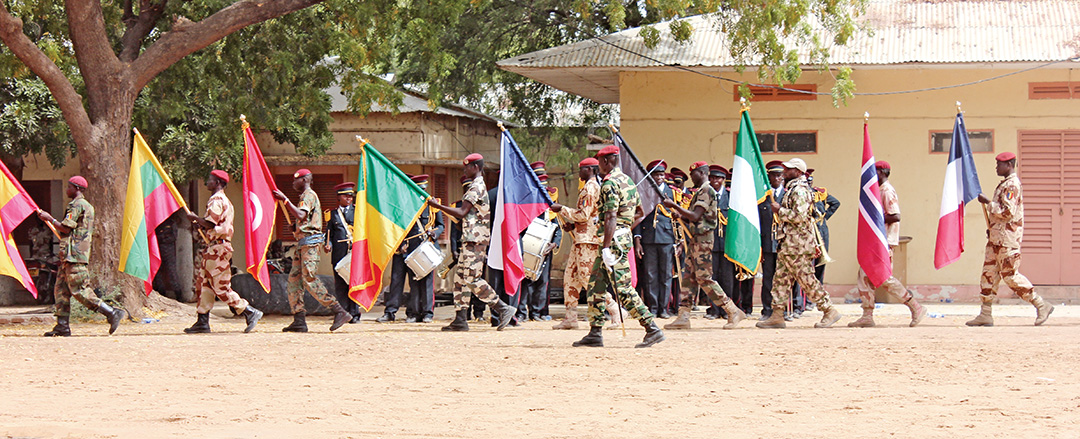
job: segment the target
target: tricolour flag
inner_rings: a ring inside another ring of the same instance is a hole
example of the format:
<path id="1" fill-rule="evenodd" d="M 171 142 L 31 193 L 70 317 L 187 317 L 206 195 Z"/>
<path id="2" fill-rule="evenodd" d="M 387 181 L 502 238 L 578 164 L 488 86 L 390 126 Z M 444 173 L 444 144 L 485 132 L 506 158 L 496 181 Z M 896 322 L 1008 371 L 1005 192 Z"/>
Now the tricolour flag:
<path id="1" fill-rule="evenodd" d="M 864 123 L 864 139 L 859 194 L 859 215 L 857 229 L 857 259 L 860 267 L 875 287 L 880 285 L 892 275 L 892 267 L 882 205 L 875 160 L 872 149 L 868 131 L 868 125 Z"/>
<path id="2" fill-rule="evenodd" d="M 398 248 L 419 217 L 429 195 L 389 160 L 366 141 L 362 149 L 353 225 L 349 296 L 367 311 L 371 309 L 380 293 L 383 272 Z"/>
<path id="3" fill-rule="evenodd" d="M 186 207 L 185 202 L 139 132 L 135 131 L 121 234 L 121 250 L 118 270 L 143 280 L 147 295 L 152 289 L 152 280 L 162 262 L 156 236 L 155 229 L 179 209 Z"/>
<path id="4" fill-rule="evenodd" d="M 272 192 L 277 189 L 276 185 L 250 128 L 249 124 L 245 121 L 242 126 L 245 146 L 242 176 L 242 186 L 245 220 L 245 249 L 246 271 L 256 279 L 268 294 L 270 290 L 270 283 L 267 265 L 267 253 L 275 225 L 277 206 Z"/>
<path id="5" fill-rule="evenodd" d="M 6 275 L 14 278 L 36 298 L 38 293 L 31 277 L 19 252 L 12 236 L 13 230 L 29 216 L 39 210 L 37 206 L 4 164 L 0 161 L 0 168 L 3 172 L 0 176 L 0 235 L 4 245 L 0 245 L 0 275 Z"/>
<path id="6" fill-rule="evenodd" d="M 761 233 L 758 206 L 767 196 L 769 187 L 767 175 L 757 139 L 749 115 L 748 109 L 742 109 L 741 120 L 736 142 L 736 150 L 733 163 L 728 222 L 725 232 L 725 257 L 746 274 L 754 274 L 759 270 L 761 258 Z"/>
<path id="7" fill-rule="evenodd" d="M 500 149 L 501 167 L 497 190 L 498 195 L 494 211 L 491 241 L 488 250 L 488 265 L 494 269 L 503 270 L 504 282 L 507 292 L 512 295 L 516 294 L 519 286 L 525 275 L 519 236 L 531 223 L 533 219 L 546 211 L 552 203 L 547 191 L 542 185 L 509 132 L 504 130 L 501 135 Z"/>
<path id="8" fill-rule="evenodd" d="M 646 214 L 653 211 L 663 198 L 659 188 L 654 180 L 647 177 L 650 170 L 646 170 L 620 133 L 612 127 L 614 135 L 614 144 L 620 148 L 620 170 L 638 185 L 636 186 L 641 202 L 641 207 Z M 633 287 L 637 285 L 638 278 L 635 252 L 631 251 L 628 255 Z"/>
<path id="9" fill-rule="evenodd" d="M 959 259 L 964 249 L 964 205 L 977 198 L 981 192 L 981 188 L 974 163 L 962 113 L 958 112 L 955 119 L 946 171 L 936 240 L 934 264 L 937 270 Z"/>

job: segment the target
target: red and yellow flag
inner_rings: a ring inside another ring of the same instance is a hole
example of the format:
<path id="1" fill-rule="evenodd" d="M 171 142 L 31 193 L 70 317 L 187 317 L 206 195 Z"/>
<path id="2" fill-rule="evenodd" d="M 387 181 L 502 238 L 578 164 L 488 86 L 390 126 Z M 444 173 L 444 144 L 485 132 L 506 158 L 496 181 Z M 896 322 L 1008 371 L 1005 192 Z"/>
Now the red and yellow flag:
<path id="1" fill-rule="evenodd" d="M 29 216 L 39 210 L 36 204 L 12 175 L 6 166 L 0 161 L 0 168 L 3 172 L 0 176 L 0 232 L 3 243 L 0 247 L 0 274 L 13 277 L 36 298 L 38 294 L 36 288 L 13 239 L 12 232 L 19 224 Z"/>
<path id="2" fill-rule="evenodd" d="M 267 266 L 267 253 L 275 226 L 276 206 L 272 193 L 277 188 L 248 123 L 244 120 L 242 127 L 245 145 L 242 178 L 242 186 L 245 220 L 245 251 L 246 269 L 260 284 L 266 293 L 270 293 L 270 281 Z"/>
<path id="3" fill-rule="evenodd" d="M 365 141 L 362 152 L 353 228 L 352 259 L 351 263 L 349 296 L 367 311 L 371 309 L 381 290 L 382 275 L 396 250 L 419 217 L 429 195 L 384 156 Z"/>

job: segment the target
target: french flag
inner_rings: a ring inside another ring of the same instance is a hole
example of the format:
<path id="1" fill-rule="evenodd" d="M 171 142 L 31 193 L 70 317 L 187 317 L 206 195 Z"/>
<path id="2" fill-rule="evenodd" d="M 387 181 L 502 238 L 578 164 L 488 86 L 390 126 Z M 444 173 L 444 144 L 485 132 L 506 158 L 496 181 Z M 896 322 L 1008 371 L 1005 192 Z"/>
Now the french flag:
<path id="1" fill-rule="evenodd" d="M 958 111 L 955 120 L 943 191 L 935 249 L 935 268 L 939 269 L 959 259 L 964 249 L 964 205 L 977 198 L 981 192 L 981 188 L 974 163 L 962 113 Z"/>
<path id="2" fill-rule="evenodd" d="M 552 201 L 509 132 L 504 130 L 500 142 L 501 169 L 498 186 L 491 240 L 488 251 L 488 264 L 491 268 L 503 270 L 506 291 L 513 295 L 517 293 L 519 285 L 524 277 L 524 270 L 521 246 L 519 240 L 522 232 L 531 224 L 532 220 L 549 209 Z"/>
<path id="3" fill-rule="evenodd" d="M 888 243 L 875 160 L 872 149 L 868 131 L 868 125 L 864 123 L 864 140 L 860 180 L 859 199 L 859 215 L 857 229 L 857 258 L 859 265 L 874 286 L 878 286 L 892 276 L 892 266 Z"/>

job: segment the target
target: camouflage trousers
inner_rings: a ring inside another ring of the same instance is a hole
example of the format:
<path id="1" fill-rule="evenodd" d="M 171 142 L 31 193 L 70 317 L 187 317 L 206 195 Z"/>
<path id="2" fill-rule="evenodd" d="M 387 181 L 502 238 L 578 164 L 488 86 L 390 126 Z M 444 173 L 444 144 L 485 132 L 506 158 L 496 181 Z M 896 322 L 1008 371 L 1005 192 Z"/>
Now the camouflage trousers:
<path id="1" fill-rule="evenodd" d="M 598 253 L 593 262 L 588 287 L 588 320 L 591 327 L 603 327 L 606 320 L 606 299 L 609 287 L 613 287 L 617 300 L 629 313 L 631 317 L 639 321 L 642 326 L 647 326 L 653 322 L 653 316 L 632 286 L 631 275 L 629 263 L 629 251 L 631 251 L 631 237 L 629 233 L 616 233 L 612 240 L 611 248 L 618 259 L 615 265 L 609 268 L 603 261 L 602 255 Z"/>
<path id="2" fill-rule="evenodd" d="M 798 282 L 807 295 L 818 307 L 822 311 L 827 311 L 832 308 L 830 297 L 814 275 L 813 254 L 807 253 L 802 254 L 789 252 L 782 247 L 777 256 L 777 264 L 772 287 L 772 306 L 774 310 L 785 309 L 794 283 Z"/>
<path id="3" fill-rule="evenodd" d="M 61 262 L 54 288 L 55 308 L 54 315 L 58 317 L 66 317 L 70 315 L 70 301 L 72 296 L 90 310 L 96 311 L 102 302 L 96 295 L 87 283 L 89 276 L 87 264 Z"/>
<path id="4" fill-rule="evenodd" d="M 567 309 L 576 309 L 582 292 L 586 290 L 594 262 L 598 253 L 599 244 L 578 243 L 573 245 L 564 271 L 564 304 Z M 615 306 L 615 301 L 609 292 L 605 299 L 607 308 Z"/>
<path id="5" fill-rule="evenodd" d="M 498 297 L 494 290 L 483 277 L 486 258 L 487 245 L 479 243 L 463 243 L 458 259 L 458 275 L 455 282 L 454 295 L 455 310 L 467 309 L 471 298 L 470 295 L 474 295 L 483 302 L 490 304 L 497 303 Z"/>
<path id="6" fill-rule="evenodd" d="M 901 282 L 892 275 L 880 285 L 875 287 L 862 269 L 860 268 L 858 273 L 857 284 L 856 284 L 859 296 L 862 300 L 861 307 L 864 309 L 873 309 L 875 306 L 875 298 L 874 291 L 876 287 L 884 286 L 889 294 L 906 303 L 912 299 L 912 296 Z M 891 247 L 889 251 L 891 258 L 892 254 Z"/>
<path id="7" fill-rule="evenodd" d="M 682 272 L 680 308 L 691 308 L 693 299 L 699 289 L 704 290 L 715 306 L 725 307 L 730 300 L 713 276 L 712 250 L 713 244 L 712 239 L 700 239 L 696 237 L 688 243 L 688 252 L 685 265 Z"/>
<path id="8" fill-rule="evenodd" d="M 197 269 L 199 273 L 196 278 L 197 306 L 196 311 L 200 314 L 209 313 L 213 308 L 216 297 L 238 312 L 246 310 L 248 303 L 237 294 L 231 287 L 231 261 L 233 250 L 230 243 L 220 243 L 211 246 L 202 252 L 200 265 Z"/>
<path id="9" fill-rule="evenodd" d="M 292 313 L 296 314 L 305 310 L 304 301 L 304 290 L 324 306 L 331 307 L 338 304 L 337 300 L 331 295 L 321 281 L 316 277 L 319 260 L 319 248 L 322 244 L 314 244 L 297 248 L 290 272 L 286 289 Z"/>
<path id="10" fill-rule="evenodd" d="M 985 251 L 985 257 L 980 282 L 981 293 L 983 301 L 991 301 L 996 297 L 998 284 L 1002 281 L 1021 298 L 1026 300 L 1033 291 L 1033 285 L 1027 278 L 1018 271 L 1021 261 L 1021 253 L 1019 248 L 1012 248 L 987 244 Z"/>

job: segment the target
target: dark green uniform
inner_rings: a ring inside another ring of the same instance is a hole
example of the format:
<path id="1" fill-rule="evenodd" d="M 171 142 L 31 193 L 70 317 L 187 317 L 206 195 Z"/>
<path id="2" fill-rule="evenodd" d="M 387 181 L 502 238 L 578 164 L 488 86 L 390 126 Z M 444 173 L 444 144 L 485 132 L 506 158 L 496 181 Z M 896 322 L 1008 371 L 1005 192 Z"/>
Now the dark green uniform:
<path id="1" fill-rule="evenodd" d="M 59 256 L 61 263 L 54 290 L 56 308 L 55 315 L 59 317 L 66 317 L 70 315 L 70 300 L 73 296 L 88 309 L 96 311 L 102 303 L 87 283 L 89 275 L 87 266 L 91 249 L 92 235 L 95 215 L 93 206 L 79 193 L 68 205 L 61 224 L 72 230 L 61 239 Z"/>

